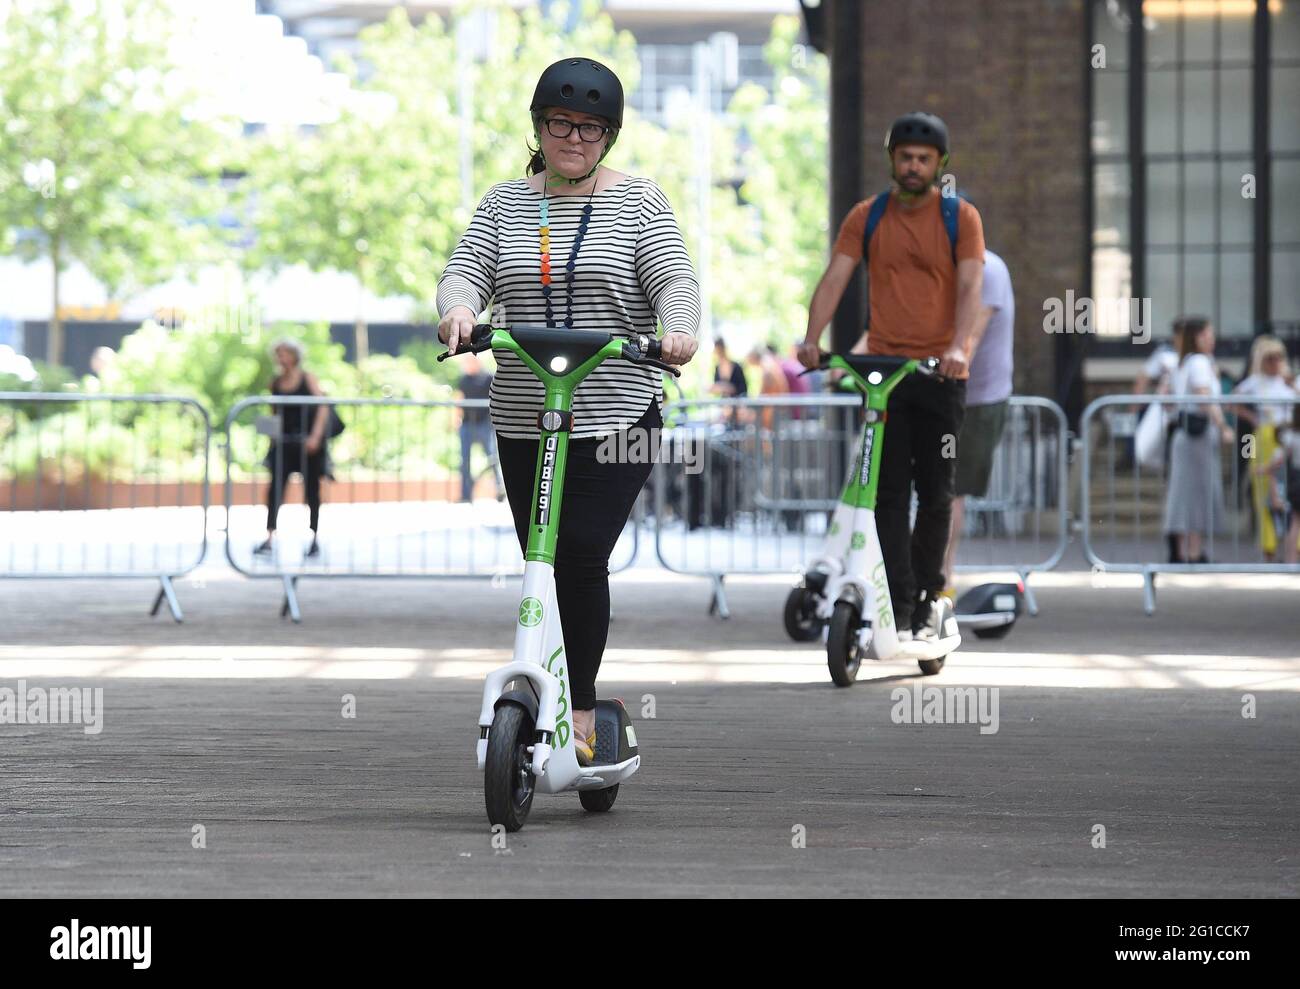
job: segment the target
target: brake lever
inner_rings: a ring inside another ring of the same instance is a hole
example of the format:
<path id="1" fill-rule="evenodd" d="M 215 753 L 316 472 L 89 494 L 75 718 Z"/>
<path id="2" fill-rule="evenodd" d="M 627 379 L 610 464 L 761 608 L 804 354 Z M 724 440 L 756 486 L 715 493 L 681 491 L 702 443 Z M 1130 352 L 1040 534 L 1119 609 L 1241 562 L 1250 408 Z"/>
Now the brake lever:
<path id="1" fill-rule="evenodd" d="M 649 358 L 645 358 L 636 362 L 658 368 L 677 378 L 681 377 L 681 372 L 677 367 L 668 364 L 664 362 Z"/>

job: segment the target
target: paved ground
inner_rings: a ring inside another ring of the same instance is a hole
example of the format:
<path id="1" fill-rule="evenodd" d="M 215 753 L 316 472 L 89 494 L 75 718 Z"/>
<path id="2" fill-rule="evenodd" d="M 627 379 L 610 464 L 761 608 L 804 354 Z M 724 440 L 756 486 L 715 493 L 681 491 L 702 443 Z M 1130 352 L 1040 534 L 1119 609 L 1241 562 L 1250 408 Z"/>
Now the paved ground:
<path id="1" fill-rule="evenodd" d="M 187 623 L 144 617 L 153 592 L 146 582 L 7 582 L 0 584 L 0 687 L 102 686 L 103 732 L 87 736 L 77 725 L 0 725 L 0 873 L 17 895 L 546 895 L 626 893 L 653 895 L 1294 896 L 1300 886 L 1300 651 L 1295 578 L 1161 578 L 1159 612 L 1145 617 L 1136 585 L 1096 587 L 1089 573 L 1046 574 L 1036 582 L 1041 613 L 1000 642 L 970 642 L 928 686 L 998 687 L 998 732 L 983 735 L 976 724 L 894 724 L 892 690 L 922 682 L 908 666 L 872 667 L 851 690 L 830 687 L 817 646 L 792 646 L 779 633 L 783 581 L 729 581 L 731 622 L 706 617 L 707 583 L 639 570 L 615 580 L 615 621 L 601 687 L 633 708 L 645 763 L 609 815 L 584 815 L 574 797 L 538 797 L 527 828 L 494 851 L 472 758 L 478 677 L 504 659 L 519 583 L 304 581 L 302 627 L 280 621 L 274 583 L 235 579 L 218 566 L 177 584 Z M 342 695 L 356 696 L 357 718 L 341 718 Z M 206 829 L 206 850 L 190 847 L 195 824 Z M 1254 696 L 1257 717 L 1242 717 L 1243 694 Z M 1106 848 L 1093 848 L 1095 826 L 1105 826 Z M 801 826 L 807 847 L 791 847 Z M 639 716 L 652 698 L 655 718 Z"/>

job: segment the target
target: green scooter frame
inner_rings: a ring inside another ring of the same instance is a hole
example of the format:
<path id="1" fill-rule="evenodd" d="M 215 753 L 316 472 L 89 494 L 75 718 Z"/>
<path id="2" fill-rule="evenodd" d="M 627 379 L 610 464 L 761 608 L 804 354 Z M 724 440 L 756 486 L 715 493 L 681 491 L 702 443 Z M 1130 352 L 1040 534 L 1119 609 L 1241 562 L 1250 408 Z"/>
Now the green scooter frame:
<path id="1" fill-rule="evenodd" d="M 875 520 L 876 495 L 884 442 L 888 396 L 909 373 L 937 374 L 938 358 L 917 359 L 849 354 L 823 356 L 822 369 L 842 369 L 863 396 L 865 421 L 857 454 L 833 516 L 822 556 L 812 562 L 803 581 L 792 590 L 786 604 L 786 627 L 794 639 L 806 641 L 815 638 L 826 628 L 827 662 L 834 683 L 849 687 L 856 679 L 863 657 L 878 660 L 916 660 L 924 674 L 938 673 L 946 658 L 962 642 L 957 621 L 946 598 L 936 602 L 929 622 L 937 635 L 931 639 L 900 641 L 894 621 L 892 602 Z"/>
<path id="2" fill-rule="evenodd" d="M 535 792 L 558 793 L 576 789 L 584 809 L 604 812 L 612 807 L 620 784 L 639 769 L 640 756 L 630 716 L 620 701 L 597 701 L 595 765 L 579 766 L 572 735 L 572 707 L 561 623 L 555 595 L 554 562 L 563 494 L 574 390 L 603 360 L 623 359 L 680 375 L 677 369 L 660 361 L 660 341 L 647 335 L 627 339 L 608 333 L 544 327 L 476 325 L 467 352 L 504 350 L 516 355 L 545 386 L 545 403 L 538 417 L 539 449 L 525 556 L 522 595 L 516 618 L 513 661 L 486 675 L 478 724 L 477 765 L 484 773 L 485 798 L 489 822 L 514 832 L 524 826 Z"/>

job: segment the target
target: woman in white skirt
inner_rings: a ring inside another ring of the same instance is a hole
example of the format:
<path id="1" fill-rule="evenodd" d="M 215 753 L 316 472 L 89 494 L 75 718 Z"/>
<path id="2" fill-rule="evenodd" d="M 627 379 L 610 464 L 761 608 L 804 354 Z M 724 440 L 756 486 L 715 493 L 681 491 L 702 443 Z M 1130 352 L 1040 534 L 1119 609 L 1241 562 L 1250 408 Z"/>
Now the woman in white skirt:
<path id="1" fill-rule="evenodd" d="M 1170 452 L 1170 472 L 1165 511 L 1165 531 L 1174 534 L 1177 541 L 1177 554 L 1173 562 L 1210 563 L 1203 548 L 1203 537 L 1219 530 L 1226 513 L 1221 475 L 1219 443 L 1232 443 L 1235 434 L 1226 423 L 1221 406 L 1211 404 L 1183 403 L 1178 406 L 1177 422 Z M 1183 331 L 1179 338 L 1179 364 L 1173 375 L 1170 393 L 1181 396 L 1216 396 L 1221 394 L 1218 371 L 1213 358 L 1215 335 L 1213 325 L 1205 317 L 1189 317 L 1182 321 Z"/>

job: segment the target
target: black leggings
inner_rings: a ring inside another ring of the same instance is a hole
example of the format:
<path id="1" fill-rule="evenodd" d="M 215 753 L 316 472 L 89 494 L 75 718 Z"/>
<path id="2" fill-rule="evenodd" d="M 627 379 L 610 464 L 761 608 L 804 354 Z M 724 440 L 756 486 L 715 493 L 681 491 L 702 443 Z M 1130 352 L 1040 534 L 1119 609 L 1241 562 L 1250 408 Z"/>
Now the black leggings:
<path id="1" fill-rule="evenodd" d="M 307 454 L 303 443 L 286 441 L 273 446 L 267 460 L 267 464 L 272 474 L 267 496 L 267 530 L 274 531 L 277 527 L 278 513 L 290 475 L 295 472 L 303 475 L 305 499 L 309 507 L 311 531 L 317 533 L 321 501 L 321 480 L 324 470 L 324 459 L 323 446 L 314 454 Z"/>
<path id="2" fill-rule="evenodd" d="M 652 467 L 652 463 L 599 462 L 597 451 L 604 439 L 570 439 L 556 552 L 555 571 L 556 592 L 575 709 L 591 710 L 596 704 L 595 682 L 608 636 L 610 609 L 608 561 Z M 533 491 L 539 442 L 497 436 L 499 461 L 521 548 L 525 549 L 533 501 Z M 656 401 L 630 429 L 657 428 L 663 424 Z M 658 445 L 648 443 L 614 447 L 614 451 L 640 448 L 652 452 Z"/>
<path id="3" fill-rule="evenodd" d="M 955 495 L 956 438 L 960 435 L 965 411 L 965 381 L 928 378 L 915 373 L 904 378 L 891 393 L 887 408 L 887 420 L 877 493 L 876 524 L 896 620 L 901 628 L 909 628 L 916 617 L 919 591 L 936 594 L 945 587 L 943 563 L 949 535 L 952 502 Z M 913 483 L 919 500 L 914 529 L 909 532 L 909 511 Z"/>

